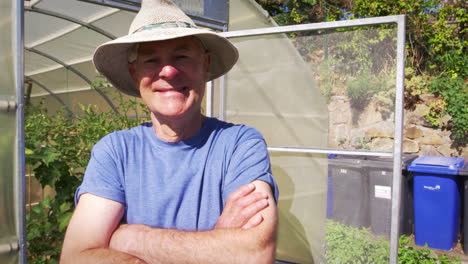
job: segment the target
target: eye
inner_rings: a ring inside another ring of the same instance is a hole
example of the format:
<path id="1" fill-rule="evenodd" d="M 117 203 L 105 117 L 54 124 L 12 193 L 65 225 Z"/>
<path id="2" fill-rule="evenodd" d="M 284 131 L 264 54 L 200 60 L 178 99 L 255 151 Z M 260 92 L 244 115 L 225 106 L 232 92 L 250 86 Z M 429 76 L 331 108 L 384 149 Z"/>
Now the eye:
<path id="1" fill-rule="evenodd" d="M 186 55 L 178 55 L 174 57 L 178 60 L 182 60 L 188 58 L 188 56 Z"/>
<path id="2" fill-rule="evenodd" d="M 145 60 L 144 61 L 145 64 L 154 63 L 158 63 L 158 60 L 154 58 L 150 58 Z"/>

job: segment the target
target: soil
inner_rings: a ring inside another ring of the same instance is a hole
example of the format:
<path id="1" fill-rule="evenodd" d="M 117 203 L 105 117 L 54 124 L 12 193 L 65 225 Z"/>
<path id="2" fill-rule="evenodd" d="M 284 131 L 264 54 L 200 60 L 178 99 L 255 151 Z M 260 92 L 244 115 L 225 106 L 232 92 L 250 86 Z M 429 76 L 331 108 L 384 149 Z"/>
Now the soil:
<path id="1" fill-rule="evenodd" d="M 459 260 L 463 263 L 468 263 L 468 255 L 465 255 L 462 245 L 463 244 L 459 241 L 455 247 L 451 250 L 447 251 L 448 250 L 442 250 L 430 248 L 432 251 L 439 255 L 445 254 L 452 258 L 455 257 L 459 258 Z M 411 234 L 410 239 L 414 244 L 414 235 L 412 235 Z M 425 247 L 415 245 L 414 248 L 423 248 Z"/>

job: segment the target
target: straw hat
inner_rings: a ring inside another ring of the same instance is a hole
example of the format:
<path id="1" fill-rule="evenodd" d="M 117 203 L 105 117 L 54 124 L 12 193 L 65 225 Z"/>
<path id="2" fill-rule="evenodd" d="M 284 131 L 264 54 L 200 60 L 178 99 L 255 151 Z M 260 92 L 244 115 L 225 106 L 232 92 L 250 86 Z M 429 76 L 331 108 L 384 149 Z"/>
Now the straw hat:
<path id="1" fill-rule="evenodd" d="M 121 91 L 131 96 L 140 97 L 139 91 L 135 86 L 134 82 L 128 70 L 128 58 L 131 48 L 137 43 L 165 40 L 189 36 L 195 36 L 201 41 L 206 50 L 212 54 L 211 58 L 210 75 L 209 80 L 214 79 L 224 74 L 230 70 L 238 59 L 238 51 L 227 39 L 213 32 L 198 28 L 192 20 L 170 0 L 143 0 L 141 8 L 131 24 L 128 35 L 116 39 L 98 46 L 94 54 L 93 61 L 96 68 L 99 72 L 107 78 L 112 85 Z"/>

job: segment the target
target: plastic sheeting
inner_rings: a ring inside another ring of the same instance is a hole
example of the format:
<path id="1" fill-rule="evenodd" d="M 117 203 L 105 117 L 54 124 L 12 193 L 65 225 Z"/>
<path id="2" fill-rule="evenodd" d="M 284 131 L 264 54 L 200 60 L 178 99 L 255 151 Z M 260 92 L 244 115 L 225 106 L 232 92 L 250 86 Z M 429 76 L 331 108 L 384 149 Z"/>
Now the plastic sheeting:
<path id="1" fill-rule="evenodd" d="M 224 115 L 229 122 L 244 123 L 255 127 L 263 133 L 269 146 L 278 146 L 287 148 L 346 149 L 381 150 L 379 144 L 371 144 L 371 138 L 367 139 L 371 127 L 387 122 L 393 122 L 396 60 L 396 26 L 369 26 L 335 30 L 315 30 L 287 33 L 263 34 L 254 36 L 236 37 L 230 39 L 240 51 L 240 60 L 227 75 Z M 370 229 L 377 235 L 389 235 L 391 215 L 390 209 L 392 173 L 383 176 L 387 185 L 373 183 L 367 169 L 360 164 L 353 167 L 339 160 L 330 165 L 327 155 L 297 153 L 271 151 L 272 171 L 280 187 L 279 210 L 279 230 L 277 259 L 295 263 L 325 263 L 327 259 L 327 234 L 328 222 L 333 221 L 345 226 Z M 251 1 L 245 0 L 231 6 L 230 31 L 257 28 L 256 32 L 262 32 L 262 28 L 276 26 Z M 391 128 L 385 139 L 387 145 L 392 145 Z M 359 162 L 366 157 L 357 157 L 354 161 Z M 348 143 L 343 145 L 345 135 Z"/>
<path id="2" fill-rule="evenodd" d="M 17 193 L 15 157 L 16 152 L 15 149 L 16 119 L 15 110 L 0 109 L 0 201 L 0 263 L 18 263 L 18 251 L 14 250 L 10 251 L 11 243 L 18 243 L 17 222 Z M 13 46 L 16 42 L 16 22 L 13 15 L 15 10 L 15 1 L 1 1 L 0 6 L 0 16 L 3 20 L 0 24 L 0 30 L 1 34 L 0 41 L 0 102 L 3 106 L 7 102 L 16 102 L 16 82 L 15 78 L 16 68 L 15 54 L 16 48 Z"/>
<path id="3" fill-rule="evenodd" d="M 328 118 L 325 99 L 321 94 L 310 69 L 286 33 L 259 36 L 230 38 L 239 50 L 240 60 L 227 75 L 226 103 L 225 112 L 226 119 L 231 122 L 248 124 L 258 129 L 264 136 L 269 146 L 309 147 L 326 148 L 328 132 Z M 279 225 L 278 244 L 276 257 L 280 260 L 297 263 L 324 263 L 324 258 L 327 175 L 326 159 L 321 155 L 286 153 L 271 152 L 272 171 L 279 185 L 280 195 L 278 203 L 279 213 Z M 230 12 L 230 31 L 252 28 L 262 28 L 276 26 L 252 1 L 239 1 L 238 5 L 232 5 Z"/>

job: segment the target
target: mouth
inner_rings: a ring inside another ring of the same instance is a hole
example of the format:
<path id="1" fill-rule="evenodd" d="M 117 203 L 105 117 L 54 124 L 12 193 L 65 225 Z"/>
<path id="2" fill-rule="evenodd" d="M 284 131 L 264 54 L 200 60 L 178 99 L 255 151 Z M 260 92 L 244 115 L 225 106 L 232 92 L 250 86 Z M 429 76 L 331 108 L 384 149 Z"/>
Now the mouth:
<path id="1" fill-rule="evenodd" d="M 173 87 L 161 88 L 153 89 L 153 92 L 162 93 L 176 92 L 183 93 L 187 92 L 189 88 L 186 86 L 182 86 L 184 87 Z"/>

